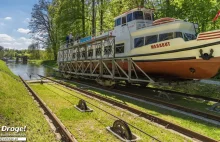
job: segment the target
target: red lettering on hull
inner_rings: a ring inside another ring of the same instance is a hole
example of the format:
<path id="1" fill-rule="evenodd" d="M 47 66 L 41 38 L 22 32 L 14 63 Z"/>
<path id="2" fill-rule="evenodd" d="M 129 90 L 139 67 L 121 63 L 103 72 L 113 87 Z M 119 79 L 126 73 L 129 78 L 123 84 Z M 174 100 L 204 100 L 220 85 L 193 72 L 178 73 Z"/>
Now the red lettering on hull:
<path id="1" fill-rule="evenodd" d="M 164 47 L 170 46 L 170 42 L 167 42 L 163 43 L 151 45 L 151 49 L 159 48 Z"/>

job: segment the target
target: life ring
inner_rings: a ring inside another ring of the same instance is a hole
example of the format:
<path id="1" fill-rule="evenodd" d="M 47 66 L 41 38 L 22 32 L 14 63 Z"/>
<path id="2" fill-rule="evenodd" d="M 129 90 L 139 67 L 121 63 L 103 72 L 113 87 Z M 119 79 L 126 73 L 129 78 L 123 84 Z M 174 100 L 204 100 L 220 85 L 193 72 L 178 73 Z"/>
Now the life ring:
<path id="1" fill-rule="evenodd" d="M 176 20 L 175 18 L 165 17 L 166 18 L 162 18 L 154 21 L 153 24 L 154 25 L 162 24 L 172 22 Z"/>

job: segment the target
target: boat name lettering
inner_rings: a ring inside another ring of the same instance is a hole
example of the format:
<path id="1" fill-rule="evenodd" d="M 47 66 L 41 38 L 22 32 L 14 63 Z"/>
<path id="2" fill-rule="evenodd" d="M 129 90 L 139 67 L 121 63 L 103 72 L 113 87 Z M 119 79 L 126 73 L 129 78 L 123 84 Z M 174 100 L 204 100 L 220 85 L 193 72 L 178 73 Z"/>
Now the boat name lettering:
<path id="1" fill-rule="evenodd" d="M 156 45 L 151 45 L 151 49 L 159 48 L 163 47 L 170 46 L 170 42 L 164 42 L 166 43 L 154 44 Z"/>

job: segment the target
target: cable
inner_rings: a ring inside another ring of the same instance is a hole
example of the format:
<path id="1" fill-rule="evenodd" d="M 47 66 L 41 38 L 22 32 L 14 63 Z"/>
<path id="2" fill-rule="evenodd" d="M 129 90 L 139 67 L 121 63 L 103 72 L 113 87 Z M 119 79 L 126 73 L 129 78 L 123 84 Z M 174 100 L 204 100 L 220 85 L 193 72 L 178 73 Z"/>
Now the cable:
<path id="1" fill-rule="evenodd" d="M 159 142 L 161 142 L 161 141 L 147 133 L 140 129 L 136 127 L 131 124 L 130 124 L 118 117 L 110 113 L 95 105 L 87 101 L 86 101 L 83 99 L 75 95 L 73 95 L 73 94 L 66 91 L 55 86 L 55 85 L 49 84 L 52 86 L 62 91 L 75 97 L 79 99 L 81 99 L 85 101 L 87 103 L 99 109 L 112 116 L 126 123 L 132 127 L 143 133 L 148 136 L 154 139 Z"/>

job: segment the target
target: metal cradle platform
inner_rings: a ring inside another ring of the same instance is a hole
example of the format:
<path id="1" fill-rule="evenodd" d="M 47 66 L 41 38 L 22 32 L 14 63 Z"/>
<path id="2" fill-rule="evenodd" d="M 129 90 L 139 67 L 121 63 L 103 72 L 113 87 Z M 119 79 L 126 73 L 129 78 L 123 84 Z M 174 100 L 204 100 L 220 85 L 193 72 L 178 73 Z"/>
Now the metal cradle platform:
<path id="1" fill-rule="evenodd" d="M 123 57 L 117 56 L 124 51 L 124 47 L 120 45 L 115 45 L 115 37 L 108 34 L 82 43 L 75 41 L 74 44 L 69 44 L 67 49 L 64 44 L 58 53 L 58 59 L 59 71 L 66 74 L 73 76 L 78 76 L 90 78 L 95 79 L 102 79 L 115 80 L 113 81 L 120 80 L 125 80 L 131 83 L 134 82 L 154 82 L 132 59 L 132 57 Z M 127 63 L 122 67 L 119 63 Z"/>

